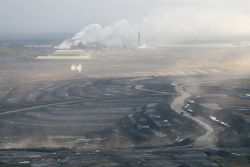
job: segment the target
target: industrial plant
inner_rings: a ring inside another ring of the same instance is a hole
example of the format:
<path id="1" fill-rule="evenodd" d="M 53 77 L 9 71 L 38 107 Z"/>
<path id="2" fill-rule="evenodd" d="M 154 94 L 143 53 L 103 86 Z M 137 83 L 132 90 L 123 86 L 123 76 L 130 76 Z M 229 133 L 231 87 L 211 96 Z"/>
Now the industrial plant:
<path id="1" fill-rule="evenodd" d="M 250 22 L 250 2 L 242 0 L 189 0 L 185 1 L 167 0 L 146 1 L 142 0 L 73 0 L 69 1 L 63 0 L 25 0 L 21 1 L 1 0 L 0 5 L 0 167 L 250 167 Z"/>

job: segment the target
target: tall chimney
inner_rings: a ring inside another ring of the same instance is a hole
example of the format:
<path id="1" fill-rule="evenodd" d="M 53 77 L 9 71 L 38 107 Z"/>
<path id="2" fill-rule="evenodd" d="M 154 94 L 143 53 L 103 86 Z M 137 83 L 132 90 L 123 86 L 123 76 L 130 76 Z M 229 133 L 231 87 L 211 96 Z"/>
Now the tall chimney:
<path id="1" fill-rule="evenodd" d="M 139 31 L 138 36 L 138 47 L 142 46 L 141 45 L 141 35 Z"/>

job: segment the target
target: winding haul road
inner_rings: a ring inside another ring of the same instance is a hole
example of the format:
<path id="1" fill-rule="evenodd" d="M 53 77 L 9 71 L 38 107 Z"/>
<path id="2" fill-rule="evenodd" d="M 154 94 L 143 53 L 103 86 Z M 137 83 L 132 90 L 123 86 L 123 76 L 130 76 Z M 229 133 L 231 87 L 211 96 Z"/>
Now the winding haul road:
<path id="1" fill-rule="evenodd" d="M 217 138 L 215 134 L 214 129 L 208 124 L 202 120 L 202 118 L 193 116 L 189 113 L 182 109 L 185 104 L 185 100 L 192 96 L 191 95 L 191 94 L 184 89 L 185 85 L 176 84 L 175 87 L 176 92 L 181 95 L 177 97 L 176 97 L 172 103 L 171 106 L 172 109 L 179 114 L 181 114 L 186 117 L 194 121 L 202 127 L 206 132 L 206 133 L 199 137 L 195 140 L 194 145 L 196 147 L 208 147 L 210 148 L 215 146 L 215 141 L 216 143 Z M 154 93 L 158 93 L 167 94 L 176 95 L 176 93 L 170 93 L 159 91 L 155 91 L 148 89 L 144 88 L 144 86 L 142 85 L 136 85 L 135 89 L 137 90 Z M 191 83 L 187 85 L 195 85 L 205 83 L 209 83 L 205 81 L 206 82 Z"/>
<path id="2" fill-rule="evenodd" d="M 112 96 L 96 98 L 84 99 L 69 100 L 61 102 L 57 102 L 48 104 L 37 105 L 29 107 L 21 108 L 19 109 L 9 110 L 1 112 L 0 111 L 0 116 L 2 116 L 17 113 L 27 111 L 43 108 L 56 106 L 63 105 L 67 105 L 79 103 L 84 102 L 88 102 L 102 100 L 109 100 L 118 99 L 123 99 L 135 97 L 138 97 L 143 96 L 141 95 L 132 95 L 128 96 Z M 151 94 L 147 95 L 143 95 L 145 97 L 146 96 L 165 96 L 165 94 Z"/>
<path id="3" fill-rule="evenodd" d="M 193 120 L 194 121 L 198 124 L 205 130 L 206 130 L 206 133 L 196 139 L 194 143 L 194 146 L 199 147 L 214 147 L 215 142 L 216 140 L 216 136 L 214 132 L 214 129 L 208 124 L 202 120 L 202 118 L 193 116 L 189 113 L 182 109 L 185 104 L 185 100 L 192 96 L 191 95 L 191 94 L 184 89 L 185 85 L 176 84 L 175 86 L 176 92 L 181 95 L 177 97 L 176 97 L 172 103 L 171 106 L 172 109 L 179 114 L 181 114 L 186 117 Z M 0 116 L 2 116 L 20 112 L 33 110 L 36 109 L 61 105 L 78 103 L 81 102 L 86 102 L 100 100 L 106 100 L 116 98 L 125 98 L 123 97 L 114 97 L 110 96 L 112 97 L 105 97 L 89 99 L 79 99 L 53 103 L 49 104 L 38 105 L 19 109 L 11 110 L 3 112 L 0 113 Z M 158 91 L 155 91 L 147 89 L 140 85 L 138 85 L 134 88 L 137 90 L 153 93 L 156 93 L 149 96 L 156 95 L 165 95 L 169 94 L 173 95 L 174 94 L 176 95 L 176 93 L 171 93 Z"/>
<path id="4" fill-rule="evenodd" d="M 185 100 L 192 96 L 191 95 L 191 94 L 184 89 L 184 86 L 186 85 L 176 85 L 175 88 L 178 94 L 179 92 L 180 96 L 176 97 L 171 105 L 171 108 L 176 112 L 183 115 L 188 118 L 191 119 L 197 123 L 205 130 L 206 130 L 206 133 L 196 139 L 194 143 L 194 146 L 199 147 L 214 147 L 215 142 L 216 140 L 216 136 L 212 127 L 201 119 L 202 118 L 192 116 L 192 115 L 184 110 L 183 111 L 183 107 L 185 104 Z"/>

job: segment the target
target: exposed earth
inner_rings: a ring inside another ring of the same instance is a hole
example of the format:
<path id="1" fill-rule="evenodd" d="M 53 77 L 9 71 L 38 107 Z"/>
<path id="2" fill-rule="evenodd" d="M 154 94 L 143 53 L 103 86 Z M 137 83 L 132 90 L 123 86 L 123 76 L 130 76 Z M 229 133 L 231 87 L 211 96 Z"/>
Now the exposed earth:
<path id="1" fill-rule="evenodd" d="M 158 50 L 140 51 L 125 51 L 117 57 L 118 51 L 106 51 L 102 53 L 95 53 L 92 59 L 81 62 L 67 61 L 45 61 L 38 60 L 34 57 L 8 58 L 2 58 L 0 64 L 0 149 L 0 167 L 4 166 L 74 166 L 79 167 L 96 166 L 148 166 L 166 166 L 175 167 L 198 166 L 234 166 L 245 167 L 250 165 L 250 154 L 249 150 L 250 132 L 249 128 L 250 120 L 250 80 L 246 71 L 239 73 L 221 65 L 223 56 L 217 59 L 217 63 L 206 65 L 205 61 L 190 64 L 202 53 L 222 53 L 221 50 L 194 48 L 162 48 Z M 83 73 L 78 73 L 70 70 L 70 65 L 78 63 L 83 64 Z M 230 53 L 245 52 L 250 48 L 238 49 L 227 48 L 224 52 Z M 188 53 L 190 57 L 184 60 L 183 53 Z M 49 53 L 49 49 L 38 54 Z"/>

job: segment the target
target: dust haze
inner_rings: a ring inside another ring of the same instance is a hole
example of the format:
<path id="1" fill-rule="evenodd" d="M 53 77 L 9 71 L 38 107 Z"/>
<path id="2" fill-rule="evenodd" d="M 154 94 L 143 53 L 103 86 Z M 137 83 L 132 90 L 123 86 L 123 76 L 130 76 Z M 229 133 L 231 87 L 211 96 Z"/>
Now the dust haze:
<path id="1" fill-rule="evenodd" d="M 242 0 L 209 0 L 204 2 L 196 0 L 181 0 L 177 2 L 172 0 L 140 1 L 119 1 L 109 0 L 105 2 L 89 1 L 39 1 L 35 4 L 29 0 L 19 3 L 12 1 L 0 2 L 0 4 L 10 6 L 19 4 L 19 8 L 14 7 L 14 15 L 6 10 L 0 11 L 13 19 L 7 22 L 1 14 L 0 47 L 0 166 L 89 166 L 117 166 L 165 167 L 202 166 L 206 167 L 249 166 L 250 102 L 250 17 L 249 13 L 250 3 Z M 30 11 L 34 14 L 34 18 L 22 11 Z"/>

